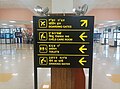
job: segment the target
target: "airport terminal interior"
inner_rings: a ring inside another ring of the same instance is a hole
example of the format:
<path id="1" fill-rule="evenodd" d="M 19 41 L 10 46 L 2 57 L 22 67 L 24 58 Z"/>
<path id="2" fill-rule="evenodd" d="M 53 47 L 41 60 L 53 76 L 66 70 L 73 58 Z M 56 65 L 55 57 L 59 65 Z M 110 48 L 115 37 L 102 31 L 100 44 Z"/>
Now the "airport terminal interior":
<path id="1" fill-rule="evenodd" d="M 85 15 L 86 16 L 94 16 L 94 23 L 93 44 L 93 56 L 92 85 L 92 89 L 120 89 L 120 4 L 120 0 L 0 0 L 0 89 L 34 89 L 34 52 L 33 21 L 33 16 L 44 16 L 42 15 L 36 11 L 36 6 L 40 6 L 42 11 L 46 6 L 48 10 L 49 8 L 48 16 L 52 15 L 53 16 L 72 16 L 79 15 L 75 13 L 75 9 L 79 11 L 80 7 L 84 5 L 85 3 L 88 7 L 88 9 Z M 51 86 L 52 86 L 51 77 L 54 78 L 51 74 L 52 69 L 50 68 L 38 68 L 37 77 L 38 81 L 37 82 L 38 88 L 36 89 L 52 89 Z M 83 68 L 83 69 L 85 76 L 86 81 L 85 82 L 85 88 L 83 89 L 88 89 L 89 83 L 88 85 L 89 78 L 88 80 L 89 74 L 89 70 L 85 68 Z M 60 88 L 60 87 L 57 89 L 68 89 L 66 88 Z"/>

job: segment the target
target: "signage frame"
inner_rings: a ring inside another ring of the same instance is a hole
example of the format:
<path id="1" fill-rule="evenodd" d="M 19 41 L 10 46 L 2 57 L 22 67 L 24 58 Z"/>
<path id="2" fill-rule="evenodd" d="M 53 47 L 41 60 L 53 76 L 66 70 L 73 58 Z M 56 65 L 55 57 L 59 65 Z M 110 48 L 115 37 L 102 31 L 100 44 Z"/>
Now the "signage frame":
<path id="1" fill-rule="evenodd" d="M 91 56 L 90 59 L 89 63 L 90 61 L 90 65 L 89 67 L 85 67 L 86 68 L 89 68 L 89 84 L 88 89 L 92 89 L 92 67 L 93 51 L 93 34 L 94 30 L 93 32 L 94 26 L 94 17 L 92 16 L 45 16 L 41 17 L 35 16 L 34 15 L 33 20 L 34 36 L 34 79 L 35 89 L 37 89 L 37 68 L 42 67 L 46 68 L 45 66 L 38 66 L 37 62 L 38 64 L 39 62 L 37 57 L 38 51 L 36 50 L 38 50 L 37 46 L 38 42 L 37 44 L 38 38 L 37 40 L 38 35 L 37 33 L 37 29 L 44 29 L 44 31 L 48 29 L 52 29 L 54 30 L 55 29 L 59 29 L 61 31 L 63 29 L 62 27 L 57 28 L 53 26 L 53 28 L 51 27 L 49 28 L 49 24 L 48 23 L 46 24 L 41 28 L 42 24 L 38 23 L 40 22 L 40 20 L 47 22 L 45 21 L 48 21 L 49 18 L 54 18 L 52 19 L 56 18 L 54 19 L 61 18 L 66 18 L 66 17 L 70 19 L 70 21 L 66 21 L 66 23 L 73 23 L 71 24 L 74 25 L 72 28 L 64 28 L 65 29 L 69 30 L 68 29 L 72 30 L 75 29 L 81 29 L 85 30 L 86 29 L 90 29 L 91 33 L 90 34 L 91 39 L 90 37 L 91 41 L 90 43 L 91 47 L 90 45 L 91 50 L 90 53 L 91 51 L 90 55 Z M 77 21 L 77 22 L 73 20 L 75 19 L 73 18 L 76 18 L 76 20 L 79 18 L 80 22 Z M 52 66 L 50 67 L 49 65 L 47 68 L 53 68 Z M 71 68 L 69 67 L 64 67 L 67 68 Z M 61 24 L 64 25 L 65 23 Z M 85 34 L 81 35 L 84 36 L 84 35 Z M 85 68 L 83 67 L 80 68 Z M 76 22 L 76 24 L 74 23 Z M 70 27 L 69 25 L 68 27 Z M 56 65 L 55 67 L 57 67 Z M 60 66 L 59 68 L 61 68 Z M 79 24 L 79 27 L 78 25 Z"/>

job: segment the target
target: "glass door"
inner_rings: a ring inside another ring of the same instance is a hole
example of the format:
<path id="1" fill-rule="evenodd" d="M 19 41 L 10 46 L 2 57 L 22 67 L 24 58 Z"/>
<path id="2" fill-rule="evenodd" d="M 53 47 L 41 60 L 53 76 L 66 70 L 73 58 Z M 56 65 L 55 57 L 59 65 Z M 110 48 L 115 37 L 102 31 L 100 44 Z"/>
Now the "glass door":
<path id="1" fill-rule="evenodd" d="M 6 44 L 10 44 L 10 28 L 4 28 L 5 38 L 5 42 Z"/>
<path id="2" fill-rule="evenodd" d="M 5 42 L 5 32 L 4 28 L 1 28 L 1 43 L 4 44 Z"/>
<path id="3" fill-rule="evenodd" d="M 120 32 L 118 32 L 117 35 L 117 45 L 120 46 Z"/>
<path id="4" fill-rule="evenodd" d="M 104 44 L 106 44 L 104 45 L 109 44 L 109 40 L 108 42 L 109 38 L 108 31 L 106 28 L 103 32 Z"/>

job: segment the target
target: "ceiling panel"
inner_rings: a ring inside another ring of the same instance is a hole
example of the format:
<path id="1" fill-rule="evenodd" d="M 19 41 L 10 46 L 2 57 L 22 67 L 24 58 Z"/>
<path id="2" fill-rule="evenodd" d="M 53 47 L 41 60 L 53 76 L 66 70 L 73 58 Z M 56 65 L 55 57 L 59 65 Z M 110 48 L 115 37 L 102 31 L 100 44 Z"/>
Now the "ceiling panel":
<path id="1" fill-rule="evenodd" d="M 0 8 L 25 8 L 25 5 L 20 1 L 22 0 L 0 0 Z"/>
<path id="2" fill-rule="evenodd" d="M 33 10 L 36 5 L 39 5 L 44 8 L 46 7 L 50 7 L 49 8 L 51 12 L 51 6 L 52 8 L 51 4 L 52 5 L 51 1 L 53 0 L 0 0 L 0 8 L 27 8 L 31 10 Z"/>
<path id="3" fill-rule="evenodd" d="M 43 7 L 49 7 L 51 11 L 52 1 L 53 0 L 0 0 L 0 8 L 28 8 L 32 9 L 37 5 L 39 5 Z M 81 5 L 86 4 L 88 4 L 89 8 L 89 9 L 96 8 L 120 8 L 120 4 L 119 6 L 120 2 L 120 0 L 72 0 L 74 1 L 73 5 L 74 3 L 74 8 L 76 8 Z"/>
<path id="4" fill-rule="evenodd" d="M 88 4 L 89 8 L 120 8 L 120 0 L 74 0 L 74 7 L 78 7 L 80 5 L 84 4 Z"/>
<path id="5" fill-rule="evenodd" d="M 13 8 L 18 7 L 23 8 L 27 5 L 31 5 L 31 6 L 35 4 L 38 5 L 36 4 L 47 5 L 51 5 L 51 0 L 0 0 L 0 8 L 6 7 L 4 8 L 10 8 L 15 7 Z M 78 6 L 82 4 L 87 4 L 91 6 L 91 5 L 95 7 L 96 8 L 120 8 L 120 7 L 119 3 L 120 5 L 120 0 L 74 0 L 74 6 Z"/>

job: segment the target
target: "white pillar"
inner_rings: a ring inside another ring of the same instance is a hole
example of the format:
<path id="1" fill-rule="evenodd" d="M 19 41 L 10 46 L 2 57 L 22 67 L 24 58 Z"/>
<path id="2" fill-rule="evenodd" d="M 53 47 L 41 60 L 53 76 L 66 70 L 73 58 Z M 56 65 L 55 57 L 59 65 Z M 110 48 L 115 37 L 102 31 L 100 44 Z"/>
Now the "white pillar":
<path id="1" fill-rule="evenodd" d="M 72 13 L 73 11 L 73 0 L 52 0 L 52 13 Z"/>

